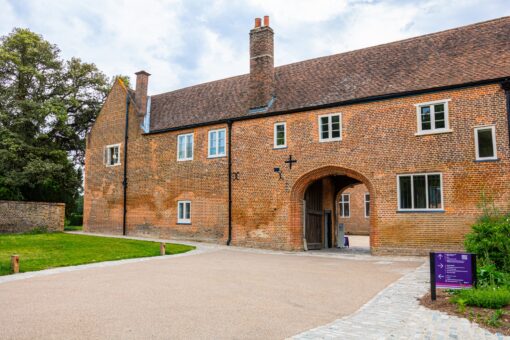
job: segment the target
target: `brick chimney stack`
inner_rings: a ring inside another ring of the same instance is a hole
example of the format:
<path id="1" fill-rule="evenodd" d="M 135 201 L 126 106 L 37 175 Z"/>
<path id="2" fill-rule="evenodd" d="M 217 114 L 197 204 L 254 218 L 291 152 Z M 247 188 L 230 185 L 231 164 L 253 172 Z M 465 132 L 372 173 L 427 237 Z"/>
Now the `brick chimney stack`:
<path id="1" fill-rule="evenodd" d="M 148 72 L 141 70 L 143 71 L 136 72 L 136 77 L 135 100 L 138 106 L 137 115 L 142 118 L 146 113 L 147 109 L 148 80 L 150 75 Z"/>
<path id="2" fill-rule="evenodd" d="M 250 109 L 261 108 L 267 107 L 275 93 L 274 51 L 274 33 L 269 24 L 269 17 L 264 15 L 263 26 L 260 18 L 255 18 L 255 26 L 250 32 L 250 81 L 249 85 L 250 101 Z"/>

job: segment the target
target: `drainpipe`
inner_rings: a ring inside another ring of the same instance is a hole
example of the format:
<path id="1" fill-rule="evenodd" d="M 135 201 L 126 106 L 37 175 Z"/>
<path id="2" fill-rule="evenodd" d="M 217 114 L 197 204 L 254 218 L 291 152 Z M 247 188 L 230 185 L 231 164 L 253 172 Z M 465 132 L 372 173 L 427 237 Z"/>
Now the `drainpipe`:
<path id="1" fill-rule="evenodd" d="M 505 91 L 506 99 L 507 123 L 508 125 L 509 142 L 510 144 L 510 79 L 505 79 L 501 84 L 501 88 Z"/>
<path id="2" fill-rule="evenodd" d="M 125 124 L 124 148 L 124 163 L 123 176 L 123 180 L 122 185 L 123 183 L 123 228 L 122 232 L 124 236 L 127 235 L 127 230 L 126 226 L 127 218 L 126 219 L 127 213 L 127 179 L 128 147 L 128 139 L 129 117 L 129 113 L 130 101 L 129 92 L 126 95 L 126 101 Z"/>
<path id="3" fill-rule="evenodd" d="M 231 245 L 232 237 L 232 120 L 227 121 L 228 131 L 228 236 L 227 245 Z"/>

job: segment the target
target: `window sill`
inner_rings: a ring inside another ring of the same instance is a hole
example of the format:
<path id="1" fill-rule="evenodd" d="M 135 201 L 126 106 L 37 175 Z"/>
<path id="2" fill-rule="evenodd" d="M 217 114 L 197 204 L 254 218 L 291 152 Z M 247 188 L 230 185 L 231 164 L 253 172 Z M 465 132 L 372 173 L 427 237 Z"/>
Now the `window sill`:
<path id="1" fill-rule="evenodd" d="M 501 160 L 500 158 L 489 158 L 491 159 L 487 158 L 489 159 L 477 159 L 472 162 L 478 163 L 489 162 L 497 162 Z"/>
<path id="2" fill-rule="evenodd" d="M 223 158 L 226 158 L 226 154 L 223 155 L 211 156 L 206 157 L 208 158 L 207 159 Z"/>
<path id="3" fill-rule="evenodd" d="M 110 167 L 108 168 L 113 167 L 120 166 L 122 164 L 120 163 L 116 163 L 118 164 L 108 165 L 107 163 L 106 167 Z"/>
<path id="4" fill-rule="evenodd" d="M 445 213 L 445 210 L 398 210 L 395 212 L 400 213 Z"/>
<path id="5" fill-rule="evenodd" d="M 273 150 L 287 149 L 287 146 L 279 146 L 277 147 L 273 147 Z"/>
<path id="6" fill-rule="evenodd" d="M 320 139 L 319 142 L 322 143 L 333 142 L 337 142 L 343 140 L 340 138 L 337 138 L 333 139 Z"/>
<path id="7" fill-rule="evenodd" d="M 192 159 L 177 159 L 178 162 L 192 161 L 194 159 L 190 158 Z"/>
<path id="8" fill-rule="evenodd" d="M 432 135 L 437 134 L 450 133 L 454 131 L 450 129 L 443 129 L 441 130 L 423 131 L 422 131 L 415 133 L 415 136 L 417 136 Z"/>

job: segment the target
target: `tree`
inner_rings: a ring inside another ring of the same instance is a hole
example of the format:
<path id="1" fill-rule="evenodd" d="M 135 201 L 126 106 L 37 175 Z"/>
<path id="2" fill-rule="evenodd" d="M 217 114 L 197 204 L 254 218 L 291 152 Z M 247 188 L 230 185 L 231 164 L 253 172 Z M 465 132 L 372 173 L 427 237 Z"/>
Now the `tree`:
<path id="1" fill-rule="evenodd" d="M 16 28 L 8 35 L 0 38 L 0 199 L 5 199 L 65 202 L 67 213 L 73 209 L 81 188 L 82 178 L 81 168 L 84 162 L 85 138 L 97 115 L 111 86 L 106 76 L 93 64 L 83 62 L 77 58 L 65 61 L 60 58 L 60 51 L 57 46 L 45 41 L 42 36 L 25 29 Z"/>

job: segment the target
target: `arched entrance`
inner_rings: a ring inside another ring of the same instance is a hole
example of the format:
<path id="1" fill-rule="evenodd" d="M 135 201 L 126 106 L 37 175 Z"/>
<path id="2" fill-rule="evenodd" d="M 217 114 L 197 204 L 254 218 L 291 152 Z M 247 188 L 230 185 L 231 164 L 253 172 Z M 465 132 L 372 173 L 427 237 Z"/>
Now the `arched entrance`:
<path id="1" fill-rule="evenodd" d="M 374 228 L 375 217 L 374 192 L 372 185 L 364 175 L 352 170 L 335 166 L 329 166 L 314 170 L 304 175 L 294 183 L 291 195 L 291 228 L 296 231 L 301 230 L 301 240 L 303 249 L 308 250 L 338 247 L 343 245 L 343 238 L 340 233 L 338 213 L 339 206 L 338 201 L 339 193 L 352 186 L 362 184 L 366 187 L 371 198 L 370 214 L 369 218 L 371 227 L 370 234 L 372 236 Z M 372 237 L 369 243 L 373 244 Z"/>

